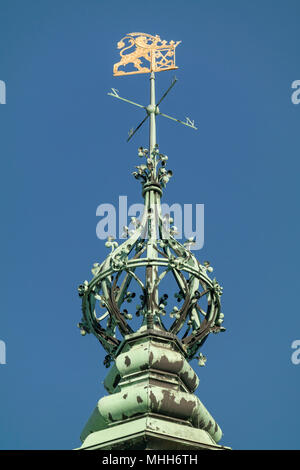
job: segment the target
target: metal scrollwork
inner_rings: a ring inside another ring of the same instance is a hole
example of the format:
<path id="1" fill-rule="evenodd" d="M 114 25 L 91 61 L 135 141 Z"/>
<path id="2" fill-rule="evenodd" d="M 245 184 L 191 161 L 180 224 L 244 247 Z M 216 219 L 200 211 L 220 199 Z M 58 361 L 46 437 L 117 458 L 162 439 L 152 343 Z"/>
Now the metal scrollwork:
<path id="1" fill-rule="evenodd" d="M 221 312 L 220 298 L 222 294 L 222 288 L 216 280 L 208 277 L 213 270 L 209 262 L 199 263 L 190 250 L 192 239 L 182 244 L 173 236 L 176 228 L 170 227 L 171 219 L 161 214 L 160 202 L 161 188 L 166 183 L 167 171 L 161 171 L 158 167 L 165 169 L 167 157 L 159 153 L 157 145 L 150 156 L 147 150 L 140 147 L 138 153 L 140 157 L 146 157 L 147 164 L 138 166 L 134 176 L 142 181 L 145 204 L 144 213 L 140 220 L 132 217 L 131 221 L 134 231 L 124 226 L 125 241 L 119 246 L 111 236 L 105 245 L 112 250 L 102 264 L 95 263 L 92 268 L 93 279 L 89 282 L 85 281 L 77 288 L 82 301 L 83 320 L 77 325 L 82 335 L 93 333 L 108 353 L 104 364 L 108 366 L 114 358 L 123 337 L 136 331 L 141 327 L 158 328 L 177 336 L 180 341 L 188 359 L 193 359 L 210 333 L 216 333 L 226 330 L 223 326 L 224 316 Z M 174 295 L 174 300 L 166 292 L 159 294 L 163 280 L 173 278 L 178 289 Z M 200 354 L 197 359 L 200 365 L 205 365 L 205 357 Z M 153 199 L 157 200 L 155 210 L 151 206 Z"/>

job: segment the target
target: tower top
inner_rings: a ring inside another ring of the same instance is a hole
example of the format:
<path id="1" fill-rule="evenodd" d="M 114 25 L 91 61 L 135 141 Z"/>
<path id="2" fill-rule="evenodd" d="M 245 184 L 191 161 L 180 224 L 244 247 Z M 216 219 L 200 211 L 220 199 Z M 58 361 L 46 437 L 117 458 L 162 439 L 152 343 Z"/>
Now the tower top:
<path id="1" fill-rule="evenodd" d="M 177 231 L 169 214 L 164 214 L 161 199 L 164 188 L 172 176 L 172 171 L 166 168 L 168 157 L 160 152 L 156 137 L 156 117 L 160 115 L 195 129 L 194 123 L 188 117 L 185 122 L 162 113 L 158 107 L 176 83 L 175 78 L 157 103 L 155 96 L 155 72 L 175 69 L 175 48 L 179 43 L 162 41 L 160 37 L 142 33 L 130 33 L 118 43 L 121 54 L 121 61 L 114 65 L 114 76 L 150 72 L 150 105 L 144 106 L 121 97 L 115 88 L 109 95 L 143 109 L 147 114 L 137 128 L 131 131 L 128 140 L 138 131 L 145 121 L 149 118 L 149 148 L 138 147 L 138 157 L 143 160 L 133 173 L 134 177 L 141 182 L 144 205 L 139 218 L 132 216 L 130 225 L 123 227 L 124 233 L 120 244 L 110 236 L 104 246 L 112 250 L 102 263 L 95 263 L 92 268 L 93 278 L 79 286 L 78 292 L 82 300 L 82 320 L 78 325 L 82 335 L 93 333 L 107 353 L 103 363 L 107 367 L 113 364 L 103 385 L 110 394 L 100 399 L 82 433 L 83 449 L 144 449 L 221 449 L 225 447 L 217 445 L 222 435 L 220 428 L 201 402 L 193 393 L 200 381 L 188 362 L 197 358 L 199 366 L 205 365 L 206 357 L 199 350 L 210 333 L 218 333 L 225 330 L 222 325 L 224 316 L 221 312 L 222 287 L 208 275 L 214 270 L 207 261 L 200 263 L 190 250 L 193 243 L 193 237 L 182 243 L 176 239 Z"/>

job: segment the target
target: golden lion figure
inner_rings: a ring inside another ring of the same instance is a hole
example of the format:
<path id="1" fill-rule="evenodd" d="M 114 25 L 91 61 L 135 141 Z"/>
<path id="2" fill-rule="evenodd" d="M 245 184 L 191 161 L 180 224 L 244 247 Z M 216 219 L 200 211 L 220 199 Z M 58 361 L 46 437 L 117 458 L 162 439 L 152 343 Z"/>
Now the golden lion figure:
<path id="1" fill-rule="evenodd" d="M 122 75 L 140 73 L 146 73 L 154 71 L 166 70 L 175 68 L 175 49 L 181 41 L 175 42 L 171 40 L 169 44 L 164 40 L 162 41 L 158 35 L 154 36 L 143 33 L 130 33 L 123 38 L 117 45 L 118 49 L 122 49 L 120 52 L 121 59 L 118 63 L 114 64 L 113 73 L 115 76 Z M 136 70 L 128 72 L 124 70 L 118 70 L 121 66 L 125 67 L 129 64 L 133 64 Z M 143 66 L 141 58 L 149 62 L 149 67 Z M 125 54 L 123 53 L 132 48 L 136 48 L 132 51 Z M 128 41 L 129 45 L 127 45 L 124 41 Z"/>

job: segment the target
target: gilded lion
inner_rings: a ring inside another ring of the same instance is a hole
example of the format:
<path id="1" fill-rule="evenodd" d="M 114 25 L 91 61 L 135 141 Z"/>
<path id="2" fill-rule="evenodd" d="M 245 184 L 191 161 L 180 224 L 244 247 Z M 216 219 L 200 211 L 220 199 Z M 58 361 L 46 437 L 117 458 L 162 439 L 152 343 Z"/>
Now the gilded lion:
<path id="1" fill-rule="evenodd" d="M 154 71 L 168 70 L 176 68 L 175 65 L 175 49 L 181 41 L 177 42 L 172 41 L 168 44 L 166 40 L 161 40 L 158 35 L 154 36 L 143 33 L 130 33 L 123 38 L 117 45 L 118 49 L 122 49 L 120 52 L 121 59 L 118 63 L 114 64 L 113 73 L 115 76 L 139 73 L 146 73 Z M 135 69 L 134 71 L 130 70 L 128 71 L 124 70 L 128 64 L 132 64 Z M 149 67 L 145 65 L 145 61 L 149 63 Z M 119 70 L 120 66 L 125 68 L 123 70 Z M 123 52 L 134 49 L 126 53 Z"/>

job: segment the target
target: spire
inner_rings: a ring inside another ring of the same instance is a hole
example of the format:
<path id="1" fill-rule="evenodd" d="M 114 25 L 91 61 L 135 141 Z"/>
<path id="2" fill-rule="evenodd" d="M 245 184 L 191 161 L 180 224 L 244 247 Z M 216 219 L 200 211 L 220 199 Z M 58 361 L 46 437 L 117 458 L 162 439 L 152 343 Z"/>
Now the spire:
<path id="1" fill-rule="evenodd" d="M 149 144 L 150 154 L 151 154 L 156 146 L 156 118 L 157 110 L 155 96 L 155 77 L 154 72 L 151 72 L 150 79 L 150 104 L 147 108 L 147 112 L 150 116 L 149 137 Z"/>
<path id="2" fill-rule="evenodd" d="M 121 61 L 114 66 L 114 75 L 150 72 L 150 105 L 144 106 L 120 97 L 117 90 L 113 89 L 109 95 L 145 109 L 146 117 L 129 136 L 129 140 L 149 117 L 149 149 L 139 147 L 138 156 L 145 161 L 137 167 L 132 176 L 141 181 L 144 200 L 144 212 L 140 220 L 132 219 L 133 231 L 124 226 L 124 234 L 127 239 L 120 245 L 110 236 L 105 245 L 112 250 L 103 262 L 94 264 L 92 270 L 93 279 L 80 285 L 78 289 L 82 302 L 83 318 L 78 325 L 82 334 L 93 333 L 107 352 L 104 362 L 107 368 L 114 364 L 106 380 L 106 388 L 112 396 L 102 399 L 83 432 L 83 441 L 87 438 L 92 429 L 99 432 L 117 421 L 123 422 L 137 414 L 149 416 L 153 413 L 162 413 L 166 419 L 169 407 L 162 397 L 168 396 L 177 411 L 171 412 L 171 419 L 179 423 L 184 420 L 197 430 L 213 427 L 209 442 L 214 446 L 221 436 L 221 431 L 199 400 L 193 394 L 196 385 L 196 378 L 189 382 L 194 373 L 187 361 L 197 358 L 200 366 L 205 365 L 206 359 L 202 353 L 196 355 L 209 334 L 224 331 L 220 300 L 222 289 L 216 280 L 207 275 L 214 270 L 208 262 L 200 263 L 190 251 L 192 239 L 182 244 L 175 238 L 176 231 L 168 214 L 163 218 L 160 201 L 163 191 L 173 172 L 166 168 L 168 157 L 160 152 L 156 139 L 156 116 L 161 115 L 196 129 L 192 121 L 182 122 L 160 112 L 158 106 L 176 83 L 176 78 L 156 105 L 154 71 L 175 69 L 175 48 L 179 43 L 162 41 L 158 36 L 152 36 L 141 33 L 131 33 L 118 43 L 118 48 L 126 49 L 124 40 L 128 39 L 130 47 L 136 45 L 136 51 L 126 55 L 121 54 Z M 126 407 L 124 402 L 127 392 L 142 404 L 135 409 L 131 404 L 123 416 L 108 410 Z M 198 448 L 205 448 L 206 436 L 195 433 Z M 155 395 L 149 385 L 154 376 L 161 378 Z M 179 408 L 183 400 L 191 400 L 193 412 Z M 119 66 L 126 66 L 131 62 L 138 72 L 119 70 Z M 149 67 L 142 67 L 140 56 L 149 61 Z M 140 382 L 144 383 L 143 391 L 136 388 Z M 140 353 L 144 358 L 141 363 L 136 359 Z M 99 408 L 103 400 L 110 405 Z M 205 447 L 199 447 L 200 440 Z M 143 355 L 147 349 L 149 356 Z M 153 360 L 154 355 L 161 359 Z M 126 393 L 119 395 L 124 388 Z M 138 378 L 136 383 L 134 378 L 136 374 Z M 175 392 L 169 392 L 168 386 Z"/>

